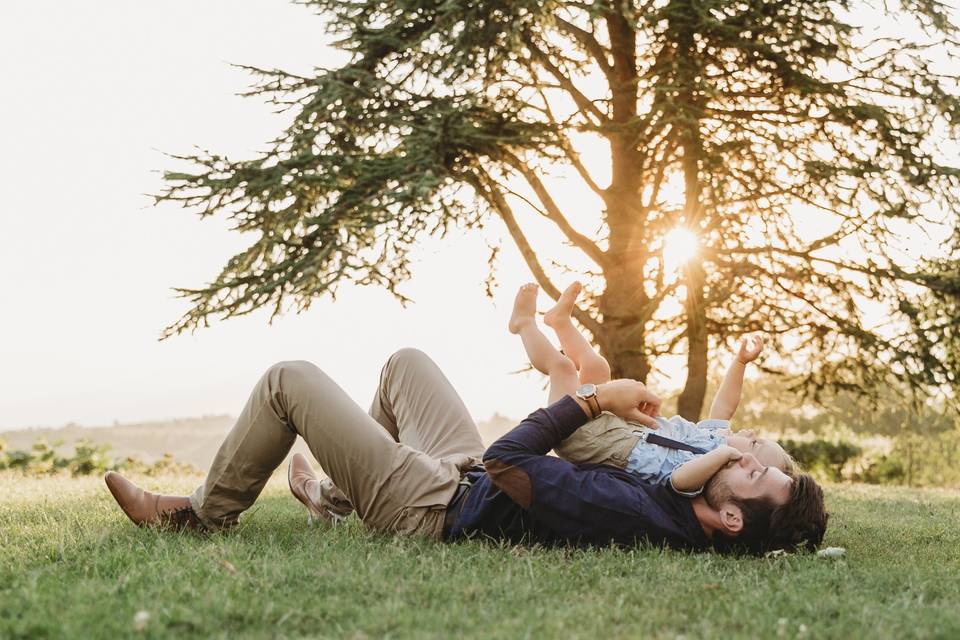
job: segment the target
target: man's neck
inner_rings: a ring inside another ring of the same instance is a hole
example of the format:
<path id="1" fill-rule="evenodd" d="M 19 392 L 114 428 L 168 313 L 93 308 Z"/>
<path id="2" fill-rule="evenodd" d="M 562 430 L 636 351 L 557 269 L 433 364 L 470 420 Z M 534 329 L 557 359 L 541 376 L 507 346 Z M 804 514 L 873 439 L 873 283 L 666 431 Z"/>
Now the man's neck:
<path id="1" fill-rule="evenodd" d="M 712 538 L 719 525 L 719 517 L 715 509 L 709 506 L 703 496 L 698 496 L 691 499 L 694 514 L 708 539 Z"/>

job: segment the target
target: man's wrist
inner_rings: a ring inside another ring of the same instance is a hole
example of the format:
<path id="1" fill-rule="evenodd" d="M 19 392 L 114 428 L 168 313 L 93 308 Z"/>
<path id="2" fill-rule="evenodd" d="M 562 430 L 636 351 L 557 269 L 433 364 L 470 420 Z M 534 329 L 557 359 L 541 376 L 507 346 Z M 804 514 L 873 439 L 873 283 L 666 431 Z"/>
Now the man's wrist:
<path id="1" fill-rule="evenodd" d="M 599 390 L 599 386 L 591 383 L 581 385 L 576 391 L 575 397 L 585 403 L 588 409 L 588 417 L 592 420 L 598 418 L 602 410 L 598 396 Z"/>
<path id="2" fill-rule="evenodd" d="M 601 412 L 605 410 L 609 405 L 609 398 L 607 398 L 606 388 L 604 384 L 600 384 L 596 386 L 596 399 L 599 408 Z"/>
<path id="3" fill-rule="evenodd" d="M 581 409 L 588 420 L 592 419 L 592 412 L 591 408 L 587 402 L 574 394 L 570 395 L 570 396 L 578 405 Z"/>

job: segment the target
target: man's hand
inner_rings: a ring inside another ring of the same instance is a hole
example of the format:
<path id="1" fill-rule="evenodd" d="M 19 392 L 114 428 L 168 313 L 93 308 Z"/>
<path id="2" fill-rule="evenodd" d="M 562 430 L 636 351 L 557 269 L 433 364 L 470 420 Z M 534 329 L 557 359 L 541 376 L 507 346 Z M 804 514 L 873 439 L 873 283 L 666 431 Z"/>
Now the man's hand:
<path id="1" fill-rule="evenodd" d="M 757 358 L 762 350 L 763 346 L 763 341 L 760 336 L 755 335 L 745 338 L 741 343 L 737 357 L 738 361 L 743 364 L 747 364 Z"/>
<path id="2" fill-rule="evenodd" d="M 657 427 L 654 417 L 658 416 L 661 404 L 661 400 L 641 383 L 630 379 L 619 379 L 606 383 L 597 385 L 597 398 L 602 410 L 608 411 L 624 419 L 640 423 L 652 428 Z"/>

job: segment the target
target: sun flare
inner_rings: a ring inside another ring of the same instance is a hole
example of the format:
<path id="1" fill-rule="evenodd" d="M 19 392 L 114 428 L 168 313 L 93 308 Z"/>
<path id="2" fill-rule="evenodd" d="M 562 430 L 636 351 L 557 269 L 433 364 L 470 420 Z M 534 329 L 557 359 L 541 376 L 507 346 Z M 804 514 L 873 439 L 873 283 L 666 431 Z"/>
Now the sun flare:
<path id="1" fill-rule="evenodd" d="M 663 245 L 663 253 L 666 264 L 676 268 L 681 266 L 696 255 L 699 247 L 699 241 L 697 236 L 690 230 L 682 227 L 677 227 L 668 232 L 664 238 Z"/>

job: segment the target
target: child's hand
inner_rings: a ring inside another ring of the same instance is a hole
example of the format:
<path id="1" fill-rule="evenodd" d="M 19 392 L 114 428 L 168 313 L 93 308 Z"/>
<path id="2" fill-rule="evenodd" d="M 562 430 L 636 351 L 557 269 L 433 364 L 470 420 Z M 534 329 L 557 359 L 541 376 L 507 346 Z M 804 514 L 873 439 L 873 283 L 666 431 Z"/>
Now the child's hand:
<path id="1" fill-rule="evenodd" d="M 718 449 L 724 451 L 721 455 L 725 454 L 728 462 L 736 461 L 742 459 L 742 452 L 731 446 L 727 445 L 721 445 Z"/>
<path id="2" fill-rule="evenodd" d="M 741 343 L 737 358 L 741 363 L 746 364 L 756 359 L 762 350 L 763 346 L 763 341 L 760 336 L 754 335 L 744 339 Z"/>

